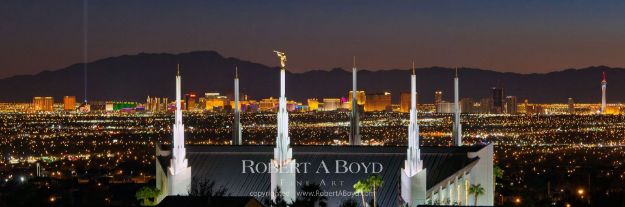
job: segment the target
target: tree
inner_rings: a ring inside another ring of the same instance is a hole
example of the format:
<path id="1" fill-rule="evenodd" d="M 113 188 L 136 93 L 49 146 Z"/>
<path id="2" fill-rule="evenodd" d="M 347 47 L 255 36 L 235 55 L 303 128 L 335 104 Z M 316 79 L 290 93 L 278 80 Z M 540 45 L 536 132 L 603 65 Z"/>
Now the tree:
<path id="1" fill-rule="evenodd" d="M 475 196 L 475 200 L 474 205 L 477 206 L 477 201 L 479 196 L 484 194 L 485 193 L 485 189 L 480 185 L 482 184 L 476 184 L 478 185 L 472 184 L 469 189 L 469 194 L 474 194 Z"/>
<path id="2" fill-rule="evenodd" d="M 361 180 L 354 184 L 353 189 L 354 187 L 354 193 L 356 194 L 360 194 L 363 207 L 366 207 L 365 198 L 365 193 L 370 192 L 371 190 L 370 186 L 365 179 L 364 181 Z"/>
<path id="3" fill-rule="evenodd" d="M 345 200 L 341 203 L 339 207 L 356 207 L 358 206 L 356 201 L 352 199 L 349 199 Z"/>
<path id="4" fill-rule="evenodd" d="M 367 182 L 372 189 L 374 199 L 373 200 L 373 206 L 376 207 L 377 207 L 377 203 L 376 192 L 377 191 L 379 187 L 383 185 L 383 181 L 381 176 L 379 175 L 374 175 L 369 177 L 368 176 Z"/>
<path id="5" fill-rule="evenodd" d="M 160 190 L 155 188 L 156 187 L 145 186 L 136 192 L 135 196 L 137 200 L 142 200 L 142 201 L 141 205 L 148 206 L 153 206 L 154 204 L 154 199 L 160 194 Z"/>
<path id="6" fill-rule="evenodd" d="M 288 205 L 286 201 L 285 202 L 284 197 L 281 191 L 281 189 L 280 187 L 276 187 L 276 190 L 272 193 L 275 193 L 276 198 L 273 200 L 270 198 L 266 198 L 264 202 L 265 204 L 266 205 L 272 207 L 287 207 Z"/>
<path id="7" fill-rule="evenodd" d="M 494 177 L 493 182 L 494 180 L 493 185 L 494 183 L 493 189 L 495 189 L 496 185 L 496 181 L 497 179 L 501 179 L 503 176 L 504 171 L 499 167 L 500 166 L 495 165 L 493 167 L 493 175 Z"/>
<path id="8" fill-rule="evenodd" d="M 302 193 L 303 191 L 302 196 L 297 199 L 291 206 L 297 207 L 304 206 L 309 207 L 307 206 L 312 206 L 312 207 L 316 206 L 323 207 L 327 206 L 327 198 L 321 194 L 322 190 L 320 186 L 320 185 L 313 183 L 309 184 L 306 184 L 301 187 Z"/>
<path id="9" fill-rule="evenodd" d="M 227 189 L 222 186 L 218 188 L 215 187 L 215 182 L 209 179 L 207 179 L 199 180 L 194 178 L 192 183 L 193 183 L 191 187 L 188 192 L 190 196 L 197 196 L 214 197 L 218 197 L 225 196 L 227 193 Z"/>

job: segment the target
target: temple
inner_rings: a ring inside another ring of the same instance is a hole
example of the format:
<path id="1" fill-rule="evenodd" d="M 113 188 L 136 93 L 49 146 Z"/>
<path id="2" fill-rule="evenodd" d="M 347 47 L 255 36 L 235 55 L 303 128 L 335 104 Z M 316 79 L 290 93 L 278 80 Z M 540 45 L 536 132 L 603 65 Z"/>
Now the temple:
<path id="1" fill-rule="evenodd" d="M 280 76 L 280 97 L 277 115 L 277 133 L 275 145 L 187 145 L 185 149 L 181 114 L 177 108 L 173 145 L 163 144 L 157 146 L 157 188 L 164 192 L 157 200 L 159 202 L 167 196 L 184 195 L 188 191 L 198 187 L 191 182 L 206 180 L 214 182 L 214 186 L 224 186 L 228 196 L 239 197 L 253 196 L 260 201 L 277 201 L 281 198 L 289 204 L 301 198 L 296 195 L 311 185 L 317 185 L 325 194 L 327 206 L 338 206 L 349 199 L 360 201 L 360 195 L 352 194 L 354 184 L 373 175 L 380 175 L 384 183 L 377 191 L 377 206 L 410 206 L 429 205 L 494 206 L 493 145 L 489 144 L 442 146 L 419 146 L 419 129 L 416 102 L 416 77 L 414 69 L 410 79 L 411 99 L 408 127 L 407 146 L 366 146 L 349 144 L 340 146 L 291 145 L 289 134 L 289 125 L 285 93 L 286 57 L 284 53 L 276 52 L 281 61 Z M 483 187 L 484 194 L 477 196 L 469 193 L 472 187 Z M 177 90 L 180 78 L 177 75 Z M 456 95 L 458 90 L 456 77 Z"/>

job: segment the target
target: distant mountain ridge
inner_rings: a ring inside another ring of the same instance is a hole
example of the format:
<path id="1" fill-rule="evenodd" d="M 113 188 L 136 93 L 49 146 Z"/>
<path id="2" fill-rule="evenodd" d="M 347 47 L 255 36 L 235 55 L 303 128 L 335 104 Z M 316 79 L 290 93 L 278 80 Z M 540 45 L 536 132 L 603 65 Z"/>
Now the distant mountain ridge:
<path id="1" fill-rule="evenodd" d="M 279 96 L 278 68 L 233 58 L 227 58 L 214 51 L 199 51 L 177 54 L 145 54 L 129 55 L 107 58 L 88 63 L 88 100 L 112 100 L 145 101 L 147 96 L 174 97 L 174 79 L 176 64 L 180 63 L 183 85 L 183 93 L 192 91 L 202 94 L 206 92 L 219 92 L 227 95 L 232 94 L 234 70 L 236 65 L 239 69 L 240 85 L 242 92 L 257 100 L 262 98 Z M 519 102 L 526 98 L 532 103 L 565 103 L 569 97 L 580 103 L 599 103 L 601 74 L 606 71 L 608 84 L 607 91 L 607 99 L 609 103 L 625 101 L 625 69 L 602 66 L 594 66 L 581 69 L 571 69 L 541 74 L 523 74 L 466 68 L 459 69 L 460 83 L 460 97 L 481 98 L 491 96 L 490 88 L 495 86 L 504 87 L 506 95 L 517 95 Z M 69 95 L 76 96 L 78 101 L 83 99 L 83 64 L 75 64 L 68 67 L 52 71 L 46 71 L 33 75 L 22 75 L 0 79 L 0 102 L 30 102 L 33 96 L 52 96 L 60 103 L 62 96 Z M 301 73 L 287 73 L 287 98 L 304 101 L 308 98 L 346 97 L 351 87 L 351 71 L 336 68 L 328 71 L 317 70 Z M 409 91 L 409 76 L 412 72 L 408 69 L 393 69 L 391 70 L 359 70 L 358 83 L 359 89 L 371 93 L 387 91 L 391 92 L 395 103 L 399 101 L 399 93 Z M 420 103 L 431 103 L 436 90 L 443 91 L 443 100 L 452 100 L 454 71 L 450 68 L 431 67 L 417 69 L 417 87 Z"/>

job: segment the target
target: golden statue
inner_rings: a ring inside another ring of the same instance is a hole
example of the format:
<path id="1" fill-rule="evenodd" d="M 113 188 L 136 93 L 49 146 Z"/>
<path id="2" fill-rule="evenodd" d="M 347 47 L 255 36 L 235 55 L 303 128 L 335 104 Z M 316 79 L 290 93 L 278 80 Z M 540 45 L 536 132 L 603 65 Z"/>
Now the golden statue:
<path id="1" fill-rule="evenodd" d="M 274 51 L 280 59 L 281 68 L 284 69 L 286 69 L 286 57 L 285 53 L 278 51 L 274 50 Z"/>

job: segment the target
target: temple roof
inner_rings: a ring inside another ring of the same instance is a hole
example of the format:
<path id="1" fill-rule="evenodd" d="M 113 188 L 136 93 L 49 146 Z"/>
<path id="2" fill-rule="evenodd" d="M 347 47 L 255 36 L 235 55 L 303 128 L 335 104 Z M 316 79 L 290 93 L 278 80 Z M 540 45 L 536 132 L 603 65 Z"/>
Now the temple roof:
<path id="1" fill-rule="evenodd" d="M 305 173 L 297 173 L 296 180 L 306 186 L 306 182 L 319 184 L 323 191 L 332 192 L 345 190 L 351 192 L 353 184 L 360 180 L 367 178 L 371 173 L 365 173 L 363 166 L 358 173 L 335 173 L 337 163 L 363 163 L 378 162 L 383 166 L 380 174 L 384 182 L 377 195 L 380 206 L 394 205 L 398 203 L 400 196 L 399 184 L 401 177 L 400 171 L 406 158 L 406 147 L 384 146 L 293 146 L 293 156 L 297 163 L 312 163 L 307 168 Z M 250 192 L 268 192 L 270 187 L 270 173 L 250 173 L 250 171 L 243 173 L 243 160 L 247 160 L 246 164 L 263 162 L 267 164 L 273 157 L 274 146 L 266 145 L 261 146 L 241 145 L 237 146 L 227 145 L 187 145 L 187 157 L 192 170 L 194 182 L 207 179 L 215 182 L 215 186 L 222 186 L 227 188 L 228 193 L 233 196 L 250 196 Z M 421 147 L 421 154 L 427 174 L 427 190 L 435 185 L 472 166 L 480 158 L 468 158 L 466 153 L 479 151 L 484 146 L 463 146 L 459 147 Z M 328 197 L 328 203 L 338 205 L 344 197 Z M 163 169 L 169 165 L 169 157 L 158 157 Z M 324 173 L 325 169 L 318 170 L 322 160 L 326 165 L 333 173 Z M 164 151 L 171 146 L 162 146 Z M 360 196 L 352 199 L 359 200 Z M 261 163 L 258 168 L 263 169 Z M 298 168 L 304 172 L 303 167 Z"/>

